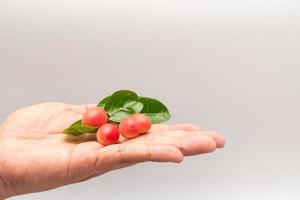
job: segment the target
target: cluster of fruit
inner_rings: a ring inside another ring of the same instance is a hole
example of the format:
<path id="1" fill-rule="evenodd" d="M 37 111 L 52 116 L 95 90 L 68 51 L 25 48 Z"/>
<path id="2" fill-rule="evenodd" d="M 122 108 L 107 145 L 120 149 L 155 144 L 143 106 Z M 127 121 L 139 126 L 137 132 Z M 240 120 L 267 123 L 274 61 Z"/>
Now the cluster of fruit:
<path id="1" fill-rule="evenodd" d="M 138 113 L 131 115 L 123 119 L 122 120 L 119 125 L 113 123 L 109 123 L 107 114 L 101 107 L 96 107 L 91 109 L 87 110 L 83 116 L 82 121 L 83 124 L 89 126 L 100 127 L 97 131 L 97 139 L 101 144 L 106 145 L 114 144 L 118 142 L 120 134 L 126 138 L 134 138 L 138 136 L 147 132 L 151 127 L 151 119 L 144 114 Z"/>
<path id="2" fill-rule="evenodd" d="M 71 124 L 68 128 L 64 129 L 63 133 L 68 135 L 74 137 L 89 133 L 97 133 L 97 140 L 104 145 L 114 144 L 118 142 L 120 134 L 126 138 L 134 138 L 141 134 L 148 132 L 152 124 L 158 124 L 167 121 L 171 116 L 166 106 L 158 100 L 153 98 L 142 96 L 138 96 L 135 92 L 128 90 L 119 90 L 102 99 L 95 108 L 89 109 L 84 113 L 83 118 Z"/>

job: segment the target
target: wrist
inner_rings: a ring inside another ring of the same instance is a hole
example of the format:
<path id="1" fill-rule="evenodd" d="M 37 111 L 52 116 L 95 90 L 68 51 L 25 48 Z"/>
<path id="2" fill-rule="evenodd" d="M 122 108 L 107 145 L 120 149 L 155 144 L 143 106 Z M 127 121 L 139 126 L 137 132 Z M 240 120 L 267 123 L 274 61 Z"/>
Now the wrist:
<path id="1" fill-rule="evenodd" d="M 2 180 L 0 178 L 0 200 L 1 200 L 5 199 L 9 197 L 6 187 Z"/>
<path id="2" fill-rule="evenodd" d="M 5 177 L 5 170 L 3 168 L 3 160 L 0 160 L 0 200 L 6 199 L 7 198 L 13 196 L 11 189 L 7 183 L 7 181 L 6 183 L 4 179 Z M 0 151 L 1 153 L 1 148 Z M 1 142 L 0 144 L 1 146 Z"/>

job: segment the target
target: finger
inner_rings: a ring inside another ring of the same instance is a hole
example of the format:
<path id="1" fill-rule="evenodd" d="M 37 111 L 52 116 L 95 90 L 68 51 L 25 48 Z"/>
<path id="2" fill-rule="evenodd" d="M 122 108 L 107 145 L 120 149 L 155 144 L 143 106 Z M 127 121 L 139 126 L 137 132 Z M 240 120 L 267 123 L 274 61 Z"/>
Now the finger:
<path id="1" fill-rule="evenodd" d="M 215 141 L 211 138 L 207 136 L 199 135 L 192 135 L 194 136 L 176 137 L 169 137 L 163 136 L 165 137 L 153 137 L 149 140 L 147 140 L 143 141 L 147 144 L 171 145 L 177 147 L 182 152 L 184 156 L 188 156 L 193 155 L 207 153 L 212 152 L 216 149 L 216 145 Z"/>
<path id="2" fill-rule="evenodd" d="M 172 146 L 165 145 L 143 144 L 126 143 L 124 144 L 110 145 L 105 148 L 100 152 L 100 156 L 99 163 L 104 163 L 102 162 L 110 163 L 113 167 L 129 163 L 133 163 L 149 161 L 164 162 L 173 162 L 178 163 L 183 160 L 183 156 L 181 152 L 176 147 Z"/>
<path id="3" fill-rule="evenodd" d="M 157 132 L 162 131 L 177 130 L 194 131 L 198 131 L 201 129 L 197 126 L 192 124 L 178 124 L 172 125 L 164 124 L 160 124 L 158 125 L 153 125 L 150 130 L 149 132 Z"/>
<path id="4" fill-rule="evenodd" d="M 81 105 L 67 104 L 67 109 L 72 111 L 78 114 L 83 114 L 89 109 L 93 108 L 97 106 L 97 104 L 87 104 Z"/>
<path id="5" fill-rule="evenodd" d="M 212 131 L 187 131 L 177 130 L 175 131 L 171 131 L 157 132 L 151 133 L 148 135 L 144 135 L 147 137 L 159 137 L 163 136 L 170 137 L 183 138 L 187 137 L 192 136 L 202 135 L 210 137 L 215 141 L 217 149 L 218 148 L 223 148 L 225 145 L 225 140 L 223 136 L 216 132 Z"/>
<path id="6" fill-rule="evenodd" d="M 185 131 L 168 131 L 163 134 L 163 135 L 173 137 L 182 137 L 193 136 L 200 135 L 207 136 L 211 138 L 215 141 L 217 149 L 218 148 L 223 148 L 225 145 L 225 141 L 224 137 L 220 134 L 216 132 L 212 131 L 193 131 L 189 132 Z"/>
<path id="7" fill-rule="evenodd" d="M 218 149 L 219 148 L 223 148 L 225 145 L 225 139 L 222 135 L 217 132 L 213 131 L 199 131 L 201 132 L 196 132 L 196 134 L 200 134 L 205 135 L 212 138 L 216 143 Z M 194 132 L 190 133 L 193 134 L 193 133 Z"/>
<path id="8" fill-rule="evenodd" d="M 96 174 L 96 168 L 95 163 L 99 157 L 99 153 L 100 151 L 103 147 L 102 145 L 96 142 L 92 141 L 88 142 L 85 142 L 74 145 L 74 147 L 70 152 L 70 153 L 67 170 L 65 175 L 67 183 L 68 182 L 75 182 Z"/>
<path id="9" fill-rule="evenodd" d="M 183 159 L 183 155 L 181 151 L 177 148 L 173 146 L 167 145 L 141 144 L 122 144 L 110 145 L 103 148 L 95 142 L 79 143 L 76 148 L 72 152 L 72 159 L 69 160 L 68 169 L 66 175 L 66 181 L 70 183 L 71 182 L 76 182 L 86 180 L 95 176 L 97 176 L 109 171 L 120 168 L 133 165 L 142 162 L 148 161 L 165 162 L 169 162 L 180 163 Z"/>
<path id="10" fill-rule="evenodd" d="M 199 127 L 195 125 L 186 123 L 187 124 L 180 124 L 170 125 L 170 130 L 178 130 L 193 131 L 200 131 L 200 127 Z"/>
<path id="11" fill-rule="evenodd" d="M 87 110 L 85 105 L 81 105 L 67 104 L 67 109 L 77 114 L 83 114 Z"/>
<path id="12" fill-rule="evenodd" d="M 75 183 L 83 182 L 96 177 L 101 176 L 99 175 L 103 174 L 102 172 L 98 172 L 98 173 L 90 175 L 91 176 L 84 177 L 74 182 L 77 182 Z M 138 164 L 139 163 L 125 163 L 127 164 L 122 164 L 115 168 L 114 167 L 114 171 L 115 169 L 119 169 L 131 166 Z"/>
<path id="13" fill-rule="evenodd" d="M 109 171 L 137 164 L 137 162 L 120 163 L 116 161 L 118 157 L 113 149 L 108 148 L 96 142 L 90 142 L 79 143 L 70 151 L 70 155 L 65 176 L 67 184 L 68 183 L 80 182 L 102 174 Z"/>
<path id="14" fill-rule="evenodd" d="M 86 108 L 89 109 L 97 107 L 97 104 L 93 103 L 94 104 L 85 104 Z"/>

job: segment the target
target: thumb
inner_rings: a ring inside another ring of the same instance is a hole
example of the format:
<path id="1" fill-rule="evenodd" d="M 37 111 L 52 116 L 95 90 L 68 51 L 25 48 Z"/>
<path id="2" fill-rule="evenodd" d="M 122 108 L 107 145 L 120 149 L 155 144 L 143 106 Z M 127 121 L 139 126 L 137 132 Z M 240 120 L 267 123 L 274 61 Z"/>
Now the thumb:
<path id="1" fill-rule="evenodd" d="M 100 156 L 98 165 L 100 166 L 105 163 L 107 166 L 113 167 L 124 164 L 150 161 L 163 162 L 174 162 L 178 163 L 182 161 L 183 155 L 179 149 L 175 147 L 170 145 L 152 144 L 130 143 L 123 143 L 121 144 L 111 145 L 101 149 L 99 156 Z"/>
<path id="2" fill-rule="evenodd" d="M 152 144 L 144 144 L 128 143 L 111 145 L 104 147 L 98 143 L 94 142 L 89 142 L 78 144 L 74 149 L 72 155 L 66 175 L 68 182 L 77 182 L 81 181 L 86 180 L 92 177 L 97 176 L 110 171 L 116 169 L 126 166 L 128 166 L 142 162 L 150 161 L 163 162 L 173 162 L 178 163 L 183 160 L 183 155 L 181 151 L 177 148 L 173 146 L 168 145 Z"/>

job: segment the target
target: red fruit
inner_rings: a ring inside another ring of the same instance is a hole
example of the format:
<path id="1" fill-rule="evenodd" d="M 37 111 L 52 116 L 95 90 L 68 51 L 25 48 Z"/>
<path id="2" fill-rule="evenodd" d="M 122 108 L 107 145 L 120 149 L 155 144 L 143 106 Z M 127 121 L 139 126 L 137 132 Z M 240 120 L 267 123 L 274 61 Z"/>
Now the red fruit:
<path id="1" fill-rule="evenodd" d="M 137 120 L 131 116 L 128 117 L 122 120 L 119 126 L 119 130 L 123 137 L 128 138 L 133 138 L 138 136 L 140 132 L 139 124 Z"/>
<path id="2" fill-rule="evenodd" d="M 135 114 L 131 116 L 131 117 L 135 118 L 138 122 L 140 131 L 140 134 L 146 133 L 151 127 L 151 125 L 152 123 L 150 118 L 143 114 L 138 114 L 140 113 L 136 114 Z"/>
<path id="3" fill-rule="evenodd" d="M 102 109 L 98 107 L 97 107 L 87 110 L 83 116 L 83 118 L 82 120 L 84 125 L 95 126 L 99 127 L 107 123 L 107 117 L 108 119 L 106 112 Z"/>
<path id="4" fill-rule="evenodd" d="M 104 145 L 108 145 L 117 143 L 119 138 L 119 131 L 116 125 L 112 124 L 105 124 L 98 129 L 97 134 L 97 138 L 98 142 L 99 142 Z"/>

